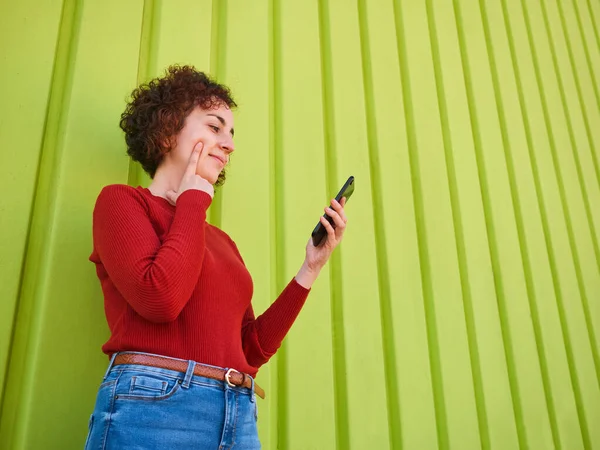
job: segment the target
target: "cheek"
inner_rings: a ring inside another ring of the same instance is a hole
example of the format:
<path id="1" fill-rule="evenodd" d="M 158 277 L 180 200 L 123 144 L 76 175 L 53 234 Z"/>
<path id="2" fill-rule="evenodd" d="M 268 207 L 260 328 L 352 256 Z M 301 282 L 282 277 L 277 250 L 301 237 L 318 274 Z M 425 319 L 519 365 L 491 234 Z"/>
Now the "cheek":
<path id="1" fill-rule="evenodd" d="M 194 147 L 199 142 L 203 142 L 203 149 L 197 164 L 197 171 L 208 162 L 208 153 L 217 143 L 215 134 L 211 131 L 200 127 L 193 130 L 189 129 L 183 131 L 178 138 L 177 143 L 177 158 L 180 163 L 187 164 L 188 162 Z"/>
<path id="2" fill-rule="evenodd" d="M 208 157 L 207 159 L 207 154 L 203 152 L 200 156 L 198 161 L 197 166 L 199 168 L 206 164 Z"/>
<path id="3" fill-rule="evenodd" d="M 204 152 L 204 150 L 198 161 L 196 168 L 197 174 L 198 172 L 202 172 L 205 170 L 211 170 L 213 162 L 210 156 L 208 156 L 208 151 Z"/>
<path id="4" fill-rule="evenodd" d="M 201 141 L 204 142 L 208 138 L 210 138 L 209 133 L 206 132 L 205 127 L 194 124 L 188 124 L 182 130 L 178 138 L 177 143 L 179 147 L 187 151 L 191 152 L 197 142 Z"/>
<path id="5" fill-rule="evenodd" d="M 190 156 L 189 152 L 183 147 L 178 146 L 169 152 L 169 157 L 173 163 L 175 163 L 178 167 L 182 167 L 186 165 L 189 160 Z"/>
<path id="6" fill-rule="evenodd" d="M 178 137 L 175 149 L 174 149 L 177 153 L 177 157 L 178 161 L 188 161 L 190 157 L 193 146 L 189 143 L 191 142 L 189 137 L 182 133 Z"/>
<path id="7" fill-rule="evenodd" d="M 198 135 L 198 140 L 202 141 L 204 144 L 204 148 L 211 147 L 215 145 L 217 141 L 217 137 L 214 132 L 213 132 L 209 130 L 205 132 Z"/>

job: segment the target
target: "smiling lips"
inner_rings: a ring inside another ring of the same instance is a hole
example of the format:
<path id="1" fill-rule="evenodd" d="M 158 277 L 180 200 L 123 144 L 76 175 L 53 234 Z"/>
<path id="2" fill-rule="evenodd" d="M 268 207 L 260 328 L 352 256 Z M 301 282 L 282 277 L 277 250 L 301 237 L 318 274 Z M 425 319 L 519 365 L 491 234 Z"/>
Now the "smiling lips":
<path id="1" fill-rule="evenodd" d="M 211 154 L 208 156 L 210 156 L 218 160 L 224 165 L 226 165 L 227 162 L 226 159 L 220 156 Z"/>

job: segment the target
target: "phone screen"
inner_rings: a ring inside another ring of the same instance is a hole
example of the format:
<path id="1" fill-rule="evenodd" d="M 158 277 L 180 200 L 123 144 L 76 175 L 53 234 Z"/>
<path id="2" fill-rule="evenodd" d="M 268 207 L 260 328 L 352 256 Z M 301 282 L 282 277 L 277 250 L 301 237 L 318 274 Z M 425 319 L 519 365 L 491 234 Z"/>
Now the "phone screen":
<path id="1" fill-rule="evenodd" d="M 354 191 L 354 176 L 350 176 L 338 193 L 335 198 L 339 203 L 343 197 L 346 197 L 346 204 Z M 324 226 L 319 221 L 311 234 L 314 246 L 318 246 L 322 241 L 325 236 L 326 238 L 327 232 Z M 322 215 L 324 216 L 332 226 L 335 227 L 335 225 L 332 218 L 326 214 Z"/>

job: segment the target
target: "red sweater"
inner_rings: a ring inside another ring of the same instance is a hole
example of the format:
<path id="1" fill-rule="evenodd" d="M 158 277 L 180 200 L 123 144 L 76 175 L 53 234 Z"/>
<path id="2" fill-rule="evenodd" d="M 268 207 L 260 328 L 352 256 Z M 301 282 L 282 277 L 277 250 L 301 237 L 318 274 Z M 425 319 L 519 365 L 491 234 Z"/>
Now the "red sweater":
<path id="1" fill-rule="evenodd" d="M 105 311 L 111 335 L 101 350 L 109 355 L 117 351 L 143 351 L 238 370 L 255 376 L 258 370 L 276 351 L 298 315 L 309 292 L 293 279 L 273 304 L 256 319 L 251 304 L 253 283 L 235 244 L 226 233 L 206 222 L 206 211 L 212 200 L 206 192 L 189 189 L 179 197 L 176 206 L 172 206 L 167 200 L 153 195 L 147 188 L 112 185 L 104 188 L 98 197 L 93 216 L 93 252 L 89 258 L 95 265 L 104 295 Z"/>

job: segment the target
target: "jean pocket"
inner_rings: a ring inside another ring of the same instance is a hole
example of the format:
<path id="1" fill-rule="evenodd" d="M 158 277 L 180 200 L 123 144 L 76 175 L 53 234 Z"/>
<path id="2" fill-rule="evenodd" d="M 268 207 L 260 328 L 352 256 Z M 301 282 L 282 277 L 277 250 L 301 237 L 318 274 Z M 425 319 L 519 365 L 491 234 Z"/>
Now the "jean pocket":
<path id="1" fill-rule="evenodd" d="M 171 397 L 178 391 L 181 384 L 181 380 L 174 378 L 166 378 L 149 374 L 143 375 L 137 374 L 130 377 L 121 377 L 117 386 L 115 399 L 128 400 L 140 400 L 157 401 L 166 399 Z"/>
<path id="2" fill-rule="evenodd" d="M 133 376 L 130 382 L 129 395 L 138 395 L 161 396 L 165 395 L 168 385 L 167 381 L 145 376 Z"/>

